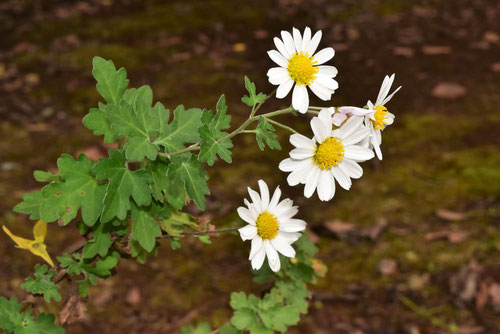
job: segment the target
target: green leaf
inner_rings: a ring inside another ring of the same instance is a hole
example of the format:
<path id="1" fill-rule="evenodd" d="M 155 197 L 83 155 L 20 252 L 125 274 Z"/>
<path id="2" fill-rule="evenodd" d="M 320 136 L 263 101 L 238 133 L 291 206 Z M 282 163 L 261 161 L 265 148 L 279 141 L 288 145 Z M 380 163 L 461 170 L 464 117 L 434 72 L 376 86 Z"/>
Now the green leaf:
<path id="1" fill-rule="evenodd" d="M 201 144 L 201 148 L 199 156 L 200 161 L 207 162 L 209 166 L 212 166 L 217 159 L 217 154 L 222 159 L 229 163 L 233 162 L 232 161 L 231 152 L 229 149 L 233 147 L 233 145 L 230 139 L 220 141 L 213 137 L 213 133 L 209 130 L 207 126 L 203 126 L 199 130 L 200 135 L 203 140 Z"/>
<path id="2" fill-rule="evenodd" d="M 280 331 L 285 331 L 288 326 L 297 325 L 300 320 L 300 313 L 296 307 L 288 305 L 289 306 L 281 307 L 277 308 L 273 313 L 273 325 L 272 329 Z"/>
<path id="3" fill-rule="evenodd" d="M 8 333 L 33 334 L 31 333 L 42 334 L 62 334 L 65 332 L 63 328 L 59 327 L 54 324 L 55 319 L 54 315 L 41 313 L 35 322 L 30 310 L 20 314 L 21 305 L 14 296 L 10 300 L 0 296 L 0 329 L 4 330 Z"/>
<path id="4" fill-rule="evenodd" d="M 56 257 L 59 262 L 62 268 L 67 268 L 66 270 L 69 275 L 78 275 L 82 273 L 82 265 L 83 265 L 80 261 L 76 262 L 73 257 L 73 256 L 66 254 L 62 255 L 64 256 Z"/>
<path id="5" fill-rule="evenodd" d="M 75 217 L 81 207 L 82 218 L 85 224 L 89 226 L 93 226 L 99 217 L 102 210 L 102 204 L 105 193 L 106 186 L 98 183 L 91 170 L 94 164 L 87 156 L 80 154 L 78 160 L 74 160 L 70 155 L 65 154 L 60 157 L 57 162 L 62 178 L 64 181 L 61 186 L 61 190 L 64 198 L 63 216 L 61 216 L 66 224 Z"/>
<path id="6" fill-rule="evenodd" d="M 15 297 L 8 299 L 4 297 L 0 297 L 0 328 L 9 332 L 13 332 L 16 327 L 22 320 L 22 316 L 19 311 L 20 311 L 21 306 L 18 302 L 17 298 Z"/>
<path id="7" fill-rule="evenodd" d="M 171 206 L 178 210 L 179 210 L 184 206 L 186 199 L 186 194 L 183 181 L 179 179 L 171 179 L 167 177 L 168 166 L 159 160 L 152 162 L 148 162 L 147 168 L 148 172 L 152 175 L 153 181 L 151 185 L 152 193 L 153 197 L 163 204 L 165 196 Z"/>
<path id="8" fill-rule="evenodd" d="M 13 209 L 14 212 L 22 213 L 30 215 L 29 219 L 36 220 L 40 219 L 40 207 L 43 201 L 43 197 L 42 192 L 38 191 L 34 191 L 36 192 L 23 194 L 22 197 L 23 201 L 15 206 Z"/>
<path id="9" fill-rule="evenodd" d="M 260 116 L 259 119 L 258 125 L 256 129 L 256 138 L 258 145 L 261 150 L 265 150 L 265 143 L 272 149 L 276 149 L 281 150 L 281 147 L 277 138 L 276 134 L 274 133 L 275 129 L 264 117 Z"/>
<path id="10" fill-rule="evenodd" d="M 35 170 L 34 173 L 34 178 L 39 182 L 49 182 L 56 181 L 54 182 L 60 181 L 60 175 L 58 174 L 53 174 L 49 172 L 39 170 Z"/>
<path id="11" fill-rule="evenodd" d="M 167 219 L 160 220 L 161 228 L 170 235 L 174 236 L 178 236 L 180 232 L 182 232 L 186 228 L 191 228 L 197 231 L 201 231 L 200 222 L 196 218 L 191 215 L 187 213 L 181 212 L 175 212 Z"/>
<path id="12" fill-rule="evenodd" d="M 156 238 L 161 236 L 161 230 L 156 220 L 145 211 L 141 208 L 138 208 L 133 204 L 131 213 L 132 215 L 133 224 L 132 227 L 132 235 L 147 252 L 151 252 L 154 248 L 156 243 Z"/>
<path id="13" fill-rule="evenodd" d="M 253 328 L 250 330 L 250 334 L 273 334 L 273 331 L 270 329 L 266 328 L 262 326 L 258 326 L 258 327 Z"/>
<path id="14" fill-rule="evenodd" d="M 174 120 L 169 124 L 161 128 L 158 136 L 155 140 L 154 143 L 165 148 L 166 152 L 174 152 L 183 149 L 186 143 L 193 143 L 199 140 L 198 128 L 202 125 L 201 120 L 202 110 L 198 108 L 193 108 L 185 110 L 183 105 L 179 105 L 174 111 Z"/>
<path id="15" fill-rule="evenodd" d="M 245 78 L 245 87 L 247 90 L 250 96 L 246 96 L 246 95 L 242 97 L 242 101 L 247 105 L 251 107 L 253 107 L 256 105 L 264 102 L 267 96 L 265 96 L 267 95 L 262 93 L 256 94 L 256 87 L 254 83 L 250 81 L 250 80 L 246 75 Z"/>
<path id="16" fill-rule="evenodd" d="M 93 239 L 88 241 L 87 242 L 84 247 L 82 253 L 83 258 L 86 259 L 94 258 L 98 253 L 102 258 L 107 254 L 110 247 L 112 243 L 110 236 L 113 225 L 111 224 L 107 224 L 99 223 L 93 230 Z"/>
<path id="17" fill-rule="evenodd" d="M 242 309 L 234 312 L 234 314 L 230 321 L 231 324 L 235 327 L 240 330 L 249 330 L 256 326 L 258 323 L 258 318 L 254 311 L 250 309 L 246 308 Z"/>
<path id="18" fill-rule="evenodd" d="M 61 327 L 55 325 L 55 317 L 53 314 L 49 314 L 41 313 L 38 317 L 36 324 L 37 329 L 37 333 L 42 334 L 64 334 L 65 330 Z"/>
<path id="19" fill-rule="evenodd" d="M 181 329 L 181 334 L 210 334 L 212 330 L 209 324 L 205 322 L 201 322 L 195 326 L 191 325 L 183 326 Z"/>
<path id="20" fill-rule="evenodd" d="M 92 131 L 94 135 L 98 136 L 100 135 L 104 135 L 104 141 L 106 144 L 110 144 L 116 141 L 116 137 L 111 128 L 111 126 L 106 113 L 103 109 L 91 108 L 88 113 L 83 119 L 83 123 L 85 127 Z"/>
<path id="21" fill-rule="evenodd" d="M 94 166 L 93 170 L 99 180 L 109 179 L 103 204 L 104 204 L 101 218 L 101 222 L 105 223 L 117 216 L 120 220 L 124 220 L 130 207 L 130 196 L 134 199 L 135 203 L 140 206 L 151 204 L 151 189 L 148 185 L 151 181 L 151 175 L 142 169 L 134 171 L 130 171 L 127 167 L 125 157 L 119 151 L 113 150 L 109 150 L 109 158 L 105 159 L 100 159 L 98 163 Z"/>
<path id="22" fill-rule="evenodd" d="M 244 308 L 249 307 L 249 302 L 245 293 L 243 292 L 233 292 L 232 294 L 231 292 L 230 302 L 230 306 L 235 310 L 239 310 Z"/>
<path id="23" fill-rule="evenodd" d="M 42 294 L 45 300 L 49 303 L 51 299 L 59 302 L 61 300 L 61 296 L 58 291 L 61 288 L 51 280 L 56 274 L 53 269 L 49 270 L 46 265 L 41 265 L 37 264 L 34 269 L 35 271 L 35 278 L 30 277 L 26 278 L 25 282 L 21 286 L 21 288 L 34 294 Z"/>
<path id="24" fill-rule="evenodd" d="M 286 303 L 295 307 L 296 307 L 299 312 L 306 314 L 308 307 L 307 297 L 309 296 L 309 292 L 303 282 L 296 284 L 292 282 L 280 281 L 275 282 L 275 287 L 280 295 L 284 297 Z"/>
<path id="25" fill-rule="evenodd" d="M 105 99 L 107 103 L 114 104 L 118 104 L 128 84 L 127 74 L 124 68 L 117 70 L 111 60 L 106 60 L 100 57 L 94 57 L 93 62 L 93 69 L 92 73 L 97 82 L 97 89 L 101 96 Z"/>
<path id="26" fill-rule="evenodd" d="M 120 253 L 115 250 L 108 255 L 98 260 L 93 267 L 87 264 L 83 266 L 88 273 L 91 273 L 99 277 L 109 277 L 111 274 L 110 270 L 114 268 L 117 265 L 120 258 Z"/>
<path id="27" fill-rule="evenodd" d="M 152 102 L 152 92 L 150 86 L 144 86 L 138 89 L 134 99 L 131 104 L 123 100 L 121 101 L 120 105 L 108 105 L 106 109 L 111 125 L 112 130 L 119 138 L 126 137 L 128 138 L 124 148 L 127 159 L 131 161 L 143 161 L 144 157 L 154 161 L 160 148 L 152 142 L 151 137 L 156 134 L 159 128 L 159 117 L 169 117 L 158 114 L 161 110 L 160 108 L 153 113 Z M 167 113 L 169 112 L 163 109 Z"/>
<path id="28" fill-rule="evenodd" d="M 219 334 L 240 334 L 240 331 L 230 324 L 227 324 L 219 328 Z"/>
<path id="29" fill-rule="evenodd" d="M 210 192 L 206 182 L 208 178 L 208 174 L 198 160 L 196 156 L 192 155 L 189 158 L 173 156 L 171 158 L 171 164 L 169 167 L 168 175 L 171 180 L 179 179 L 183 181 L 188 195 L 197 205 L 200 209 L 204 210 L 206 202 L 205 195 L 209 194 Z"/>

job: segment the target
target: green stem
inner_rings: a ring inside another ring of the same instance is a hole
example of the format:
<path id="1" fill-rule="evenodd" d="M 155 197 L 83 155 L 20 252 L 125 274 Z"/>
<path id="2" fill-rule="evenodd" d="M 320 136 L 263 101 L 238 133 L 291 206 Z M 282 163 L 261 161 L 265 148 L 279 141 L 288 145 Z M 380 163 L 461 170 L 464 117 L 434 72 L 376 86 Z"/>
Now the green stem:
<path id="1" fill-rule="evenodd" d="M 219 142 L 229 139 L 241 133 L 245 130 L 248 125 L 258 120 L 261 116 L 267 119 L 267 118 L 276 116 L 288 113 L 290 113 L 294 110 L 291 106 L 287 108 L 259 115 L 254 115 L 250 117 L 244 122 L 236 129 L 232 132 L 221 138 L 216 141 Z M 200 150 L 200 141 L 184 149 L 175 152 L 169 153 L 158 152 L 158 156 L 168 157 L 185 153 L 191 151 Z M 258 110 L 257 106 L 254 113 Z"/>
<path id="2" fill-rule="evenodd" d="M 270 123 L 275 125 L 279 127 L 289 131 L 295 134 L 298 133 L 298 132 L 294 130 L 294 129 L 283 124 L 278 122 L 271 119 L 266 118 L 266 120 Z"/>

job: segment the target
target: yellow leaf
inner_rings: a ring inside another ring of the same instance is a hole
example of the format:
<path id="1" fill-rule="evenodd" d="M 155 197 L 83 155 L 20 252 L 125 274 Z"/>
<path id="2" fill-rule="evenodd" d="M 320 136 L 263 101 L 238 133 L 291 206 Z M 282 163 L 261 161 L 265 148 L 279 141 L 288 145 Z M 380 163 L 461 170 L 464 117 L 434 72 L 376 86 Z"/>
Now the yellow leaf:
<path id="1" fill-rule="evenodd" d="M 2 227 L 4 231 L 17 245 L 16 247 L 28 250 L 35 255 L 41 257 L 48 263 L 49 263 L 53 268 L 54 264 L 49 255 L 46 249 L 46 245 L 44 244 L 44 240 L 47 233 L 47 223 L 41 220 L 39 220 L 35 225 L 33 229 L 34 239 L 35 240 L 31 240 L 16 236 L 5 226 Z"/>

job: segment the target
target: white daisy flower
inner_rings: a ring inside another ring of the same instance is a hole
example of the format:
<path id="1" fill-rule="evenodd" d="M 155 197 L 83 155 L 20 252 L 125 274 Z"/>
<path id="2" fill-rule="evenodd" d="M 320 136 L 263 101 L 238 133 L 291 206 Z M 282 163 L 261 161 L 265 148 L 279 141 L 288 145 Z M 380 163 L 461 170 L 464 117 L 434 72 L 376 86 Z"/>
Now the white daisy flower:
<path id="1" fill-rule="evenodd" d="M 334 57 L 334 49 L 330 47 L 321 50 L 315 54 L 317 48 L 322 36 L 322 32 L 318 31 L 311 39 L 311 29 L 307 26 L 302 37 L 298 29 L 293 28 L 293 37 L 288 31 L 282 31 L 281 34 L 282 39 L 275 37 L 274 42 L 277 50 L 267 51 L 270 58 L 280 67 L 273 67 L 267 73 L 269 82 L 274 85 L 278 85 L 276 97 L 281 99 L 287 95 L 295 84 L 292 96 L 292 107 L 302 113 L 306 113 L 309 106 L 309 97 L 306 87 L 309 87 L 314 94 L 324 101 L 330 100 L 331 96 L 338 87 L 338 83 L 333 78 L 337 75 L 338 71 L 335 67 L 331 66 L 322 65 Z"/>
<path id="2" fill-rule="evenodd" d="M 281 190 L 277 187 L 271 199 L 267 184 L 263 180 L 259 180 L 260 195 L 249 187 L 248 190 L 252 203 L 245 199 L 244 202 L 247 207 L 239 207 L 237 211 L 239 215 L 248 225 L 238 230 L 243 241 L 247 240 L 251 240 L 251 249 L 249 257 L 253 269 L 260 269 L 267 255 L 269 267 L 275 272 L 279 271 L 280 267 L 280 261 L 278 252 L 287 257 L 291 258 L 295 257 L 295 251 L 292 247 L 291 244 L 300 238 L 300 231 L 304 230 L 306 226 L 306 221 L 291 218 L 298 213 L 298 207 L 293 205 L 293 201 L 287 198 L 280 202 Z"/>
<path id="3" fill-rule="evenodd" d="M 334 107 L 328 109 L 333 110 L 331 111 L 333 115 L 332 119 L 332 123 L 337 127 L 342 125 L 342 124 L 348 117 L 353 116 L 365 116 L 373 113 L 373 111 L 362 108 L 351 106 L 341 106 L 343 107 L 333 108 Z"/>
<path id="4" fill-rule="evenodd" d="M 331 200 L 335 193 L 335 179 L 342 188 L 349 190 L 352 183 L 351 178 L 357 179 L 361 177 L 363 172 L 358 163 L 368 160 L 374 157 L 373 151 L 358 144 L 369 135 L 370 130 L 363 125 L 363 117 L 352 116 L 338 129 L 332 130 L 332 114 L 330 109 L 322 109 L 318 116 L 311 119 L 311 127 L 315 137 L 311 139 L 299 134 L 290 135 L 290 143 L 296 147 L 290 153 L 290 157 L 282 161 L 279 166 L 280 170 L 290 173 L 287 179 L 289 185 L 294 186 L 300 183 L 305 184 L 304 195 L 308 198 L 312 196 L 316 189 L 320 200 L 325 201 Z"/>
<path id="5" fill-rule="evenodd" d="M 379 160 L 382 160 L 382 153 L 380 147 L 382 142 L 381 133 L 385 128 L 386 126 L 391 125 L 394 121 L 395 115 L 389 112 L 385 106 L 386 103 L 389 102 L 394 95 L 401 87 L 399 87 L 389 95 L 389 92 L 395 77 L 393 73 L 390 77 L 386 75 L 384 79 L 377 98 L 375 104 L 370 101 L 367 102 L 368 108 L 371 112 L 371 115 L 365 117 L 365 124 L 369 127 L 371 135 L 365 143 L 368 147 L 373 148 Z"/>

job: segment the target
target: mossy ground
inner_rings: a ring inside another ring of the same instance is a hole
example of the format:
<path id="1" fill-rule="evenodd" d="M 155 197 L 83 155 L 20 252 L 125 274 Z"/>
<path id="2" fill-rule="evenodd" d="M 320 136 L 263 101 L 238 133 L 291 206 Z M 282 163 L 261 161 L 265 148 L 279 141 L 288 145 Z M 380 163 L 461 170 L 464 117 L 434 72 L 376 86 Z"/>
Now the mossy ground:
<path id="1" fill-rule="evenodd" d="M 238 101 L 244 93 L 243 74 L 256 81 L 258 89 L 270 91 L 265 74 L 271 63 L 264 51 L 273 48 L 272 39 L 280 30 L 307 25 L 323 29 L 323 46 L 343 44 L 347 49 L 338 52 L 332 63 L 339 68 L 340 90 L 334 95 L 333 104 L 359 105 L 376 96 L 383 75 L 397 72 L 396 83 L 404 86 L 388 107 L 396 116 L 396 123 L 383 132 L 384 161 L 364 163 L 364 177 L 354 183 L 349 193 L 339 189 L 332 203 L 303 199 L 301 187 L 289 188 L 277 165 L 288 153 L 287 133 L 279 132 L 284 151 L 259 150 L 251 134 L 237 137 L 231 166 L 220 162 L 210 169 L 212 194 L 208 212 L 217 228 L 242 224 L 234 211 L 246 195 L 246 187 L 261 178 L 274 186 L 280 184 L 285 194 L 301 206 L 300 216 L 308 221 L 316 235 L 325 234 L 319 242 L 319 258 L 327 264 L 328 273 L 314 288 L 315 293 L 342 296 L 357 288 L 364 291 L 354 303 L 320 299 L 311 304 L 311 313 L 294 332 L 346 332 L 356 328 L 375 333 L 397 332 L 414 323 L 422 332 L 437 332 L 437 327 L 402 304 L 397 296 L 407 296 L 424 308 L 442 307 L 435 316 L 445 322 L 461 325 L 500 326 L 491 308 L 487 308 L 484 323 L 472 310 L 456 305 L 448 287 L 449 278 L 473 259 L 488 268 L 498 268 L 500 245 L 499 222 L 500 172 L 499 134 L 500 76 L 489 69 L 499 51 L 499 45 L 491 42 L 488 50 L 471 47 L 487 31 L 498 31 L 498 22 L 492 21 L 487 11 L 497 11 L 494 1 L 458 1 L 455 6 L 424 1 L 379 1 L 365 9 L 344 0 L 331 5 L 316 0 L 313 6 L 294 1 L 236 2 L 215 1 L 90 2 L 88 14 L 65 2 L 40 8 L 28 7 L 6 13 L 9 20 L 21 20 L 22 25 L 3 23 L 8 35 L 2 48 L 7 51 L 0 61 L 7 70 L 15 69 L 14 76 L 0 76 L 0 100 L 0 221 L 22 236 L 31 234 L 31 223 L 10 211 L 24 192 L 40 187 L 32 178 L 33 169 L 51 170 L 61 153 L 76 153 L 90 148 L 107 149 L 81 125 L 81 117 L 99 100 L 89 71 L 94 54 L 113 59 L 117 65 L 126 67 L 133 86 L 151 84 L 156 98 L 172 109 L 178 104 L 213 108 L 219 95 L 225 92 L 236 125 L 250 112 Z M 248 246 L 232 235 L 223 235 L 207 246 L 193 240 L 184 240 L 182 249 L 174 252 L 164 240 L 158 256 L 144 265 L 122 260 L 116 275 L 92 289 L 87 320 L 69 326 L 70 333 L 89 331 L 175 332 L 184 322 L 206 320 L 216 326 L 225 323 L 230 313 L 227 303 L 231 290 L 260 291 L 252 282 L 247 258 Z M 4 235 L 0 244 L 1 295 L 21 295 L 21 280 L 31 273 L 37 259 L 15 248 Z M 388 229 L 375 241 L 337 239 L 327 232 L 324 223 L 336 218 L 366 228 L 385 218 Z M 73 225 L 63 228 L 50 224 L 48 242 L 50 254 L 58 254 L 78 238 Z M 441 81 L 455 81 L 467 87 L 466 96 L 445 101 L 431 96 L 432 87 Z M 470 233 L 464 242 L 426 241 L 426 233 L 442 230 L 460 230 Z M 450 45 L 453 53 L 435 56 L 420 53 L 423 44 Z M 382 259 L 395 259 L 399 271 L 391 276 L 380 275 L 377 267 Z M 474 28 L 460 35 L 453 16 L 475 17 Z M 439 208 L 465 213 L 465 220 L 447 221 L 435 215 Z M 287 117 L 291 125 L 301 133 L 310 134 L 307 117 Z M 412 57 L 396 56 L 391 51 L 398 45 L 413 49 Z M 132 289 L 140 289 L 141 301 L 124 303 Z M 271 101 L 265 110 L 286 106 L 291 98 Z M 38 83 L 30 84 L 26 78 L 32 72 L 39 77 Z M 451 21 L 442 26 L 435 24 L 437 18 Z M 246 50 L 242 51 L 232 45 L 245 42 Z M 56 312 L 58 305 L 47 305 L 45 310 Z M 8 88 L 18 79 L 17 89 Z"/>

